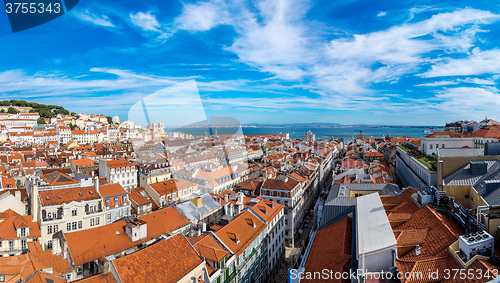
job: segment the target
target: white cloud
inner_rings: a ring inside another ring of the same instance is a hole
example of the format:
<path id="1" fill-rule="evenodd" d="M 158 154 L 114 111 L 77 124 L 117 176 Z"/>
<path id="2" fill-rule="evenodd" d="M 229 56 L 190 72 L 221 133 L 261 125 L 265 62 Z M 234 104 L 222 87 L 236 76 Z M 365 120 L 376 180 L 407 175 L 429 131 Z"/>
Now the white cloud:
<path id="1" fill-rule="evenodd" d="M 157 20 L 155 15 L 151 14 L 151 12 L 144 13 L 142 12 L 136 12 L 138 13 L 133 13 L 129 14 L 130 19 L 133 25 L 134 25 L 142 29 L 142 30 L 150 32 L 151 31 L 158 32 L 162 32 L 159 30 L 160 26 L 159 22 Z"/>
<path id="2" fill-rule="evenodd" d="M 491 79 L 470 78 L 469 78 L 465 78 L 467 79 L 459 79 L 459 81 L 472 84 L 483 85 L 496 85 L 496 84 L 495 80 Z"/>
<path id="3" fill-rule="evenodd" d="M 439 108 L 447 112 L 457 113 L 463 117 L 470 117 L 473 119 L 482 119 L 488 113 L 496 113 L 500 105 L 500 94 L 497 88 L 491 87 L 458 87 L 456 88 L 452 88 L 446 89 L 438 93 L 434 99 L 433 99 Z M 430 100 L 429 103 L 433 103 Z"/>
<path id="4" fill-rule="evenodd" d="M 465 58 L 457 59 L 448 58 L 442 62 L 436 63 L 430 70 L 420 75 L 427 78 L 431 77 L 458 76 L 465 76 L 487 74 L 496 74 L 500 73 L 500 50 L 496 49 L 486 51 L 482 51 L 477 48 L 475 48 L 470 55 Z"/>
<path id="5" fill-rule="evenodd" d="M 95 25 L 109 27 L 116 27 L 111 21 L 108 16 L 104 15 L 99 16 L 92 12 L 87 9 L 86 9 L 82 11 L 76 11 L 72 13 L 71 14 L 79 19 L 83 21 L 89 22 Z"/>
<path id="6" fill-rule="evenodd" d="M 255 7 L 249 7 L 243 2 L 224 2 L 219 0 L 186 5 L 182 14 L 176 20 L 177 28 L 196 31 L 207 30 L 221 24 L 227 24 L 233 26 L 238 35 L 228 49 L 238 55 L 240 61 L 283 80 L 296 81 L 307 80 L 311 88 L 325 96 L 336 94 L 349 95 L 371 93 L 370 86 L 374 83 L 386 82 L 395 83 L 404 75 L 418 72 L 423 65 L 428 64 L 434 59 L 428 57 L 430 52 L 437 51 L 448 53 L 467 52 L 473 47 L 480 25 L 492 23 L 500 17 L 487 11 L 482 11 L 469 8 L 446 13 L 440 13 L 420 22 L 406 23 L 383 30 L 365 34 L 341 35 L 330 41 L 326 41 L 324 34 L 318 27 L 322 26 L 307 20 L 306 16 L 311 4 L 307 0 L 282 1 L 260 0 L 255 2 Z M 430 8 L 415 9 L 411 13 L 430 10 Z M 205 13 L 204 17 L 193 17 Z"/>
<path id="7" fill-rule="evenodd" d="M 205 2 L 198 4 L 186 4 L 184 7 L 183 12 L 175 21 L 176 25 L 181 29 L 193 31 L 205 31 L 211 29 L 217 25 L 226 23 L 229 16 L 226 12 L 227 12 L 227 8 L 224 2 L 220 1 L 216 1 L 212 2 Z"/>
<path id="8" fill-rule="evenodd" d="M 388 13 L 385 11 L 380 11 L 377 15 L 377 17 L 383 17 Z"/>
<path id="9" fill-rule="evenodd" d="M 415 85 L 418 86 L 438 86 L 451 85 L 455 85 L 459 83 L 458 81 L 436 81 L 438 82 L 426 83 Z"/>

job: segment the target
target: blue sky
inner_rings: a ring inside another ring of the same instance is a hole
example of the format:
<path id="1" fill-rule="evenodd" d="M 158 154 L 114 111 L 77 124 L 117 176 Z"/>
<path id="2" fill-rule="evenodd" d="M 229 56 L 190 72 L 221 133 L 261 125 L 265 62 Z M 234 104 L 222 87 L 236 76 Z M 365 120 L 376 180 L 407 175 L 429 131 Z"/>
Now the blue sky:
<path id="1" fill-rule="evenodd" d="M 439 125 L 458 119 L 482 120 L 485 116 L 499 120 L 500 94 L 497 84 L 500 80 L 500 3 L 496 1 L 301 1 L 294 0 L 216 1 L 90 1 L 82 1 L 67 14 L 46 24 L 18 33 L 12 34 L 5 11 L 0 13 L 0 92 L 1 99 L 19 99 L 61 105 L 74 112 L 101 113 L 127 119 L 128 109 L 140 99 L 163 88 L 192 80 L 196 81 L 207 116 L 230 116 L 246 123 L 328 122 L 346 124 Z"/>

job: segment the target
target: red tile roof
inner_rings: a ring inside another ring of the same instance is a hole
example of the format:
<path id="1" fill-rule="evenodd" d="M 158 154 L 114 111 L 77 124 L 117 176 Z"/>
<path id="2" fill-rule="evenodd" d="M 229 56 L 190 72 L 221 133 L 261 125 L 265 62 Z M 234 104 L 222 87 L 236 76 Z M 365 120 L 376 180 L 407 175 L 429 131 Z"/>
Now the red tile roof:
<path id="1" fill-rule="evenodd" d="M 113 263 L 121 280 L 124 282 L 177 282 L 193 270 L 200 266 L 203 262 L 199 255 L 182 234 L 176 234 L 176 235 L 151 246 L 124 257 L 114 260 Z"/>
<path id="2" fill-rule="evenodd" d="M 0 239 L 6 240 L 11 239 L 20 239 L 17 235 L 17 229 L 24 228 L 29 228 L 29 232 L 28 237 L 33 238 L 37 238 L 41 236 L 38 224 L 37 222 L 31 222 L 31 216 L 25 216 L 15 215 L 6 219 L 0 223 Z"/>
<path id="3" fill-rule="evenodd" d="M 431 134 L 425 137 L 428 138 L 436 138 L 440 136 L 449 136 L 449 138 L 460 138 L 465 136 L 462 133 L 458 132 L 436 132 Z"/>
<path id="4" fill-rule="evenodd" d="M 80 202 L 84 201 L 97 200 L 101 199 L 101 197 L 97 191 L 93 186 L 88 187 L 80 187 L 64 189 L 53 190 L 39 191 L 39 198 L 42 206 L 58 205 L 72 202 L 73 201 Z"/>
<path id="5" fill-rule="evenodd" d="M 147 237 L 132 243 L 125 233 L 126 220 L 124 220 L 90 229 L 65 234 L 66 239 L 73 259 L 75 264 L 79 264 L 87 262 L 128 249 L 141 243 L 159 237 L 165 233 L 177 230 L 190 224 L 188 220 L 173 207 L 169 207 L 140 216 L 138 220 L 146 221 L 147 225 Z"/>
<path id="6" fill-rule="evenodd" d="M 131 166 L 135 166 L 134 164 L 124 160 L 107 160 L 106 162 L 109 167 L 112 168 L 126 167 Z"/>
<path id="7" fill-rule="evenodd" d="M 414 277 L 410 278 L 403 278 L 402 282 L 406 283 L 419 282 L 485 282 L 491 279 L 477 280 L 453 278 L 446 280 L 444 276 L 445 269 L 460 269 L 460 266 L 448 251 L 448 247 L 456 241 L 457 241 L 459 236 L 464 234 L 463 228 L 452 220 L 447 215 L 436 210 L 429 206 L 425 205 L 419 208 L 410 196 L 417 191 L 410 189 L 406 189 L 401 195 L 390 197 L 382 197 L 382 200 L 398 243 L 398 258 L 396 261 L 399 272 L 406 273 L 406 272 L 423 273 L 423 278 Z M 477 260 L 466 271 L 471 270 L 473 272 L 480 270 L 484 273 L 487 267 Z M 429 277 L 429 270 L 435 271 L 438 270 L 438 278 L 435 280 Z M 418 244 L 420 248 L 420 255 L 416 256 L 415 249 Z M 405 218 L 400 216 L 405 214 Z M 397 222 L 391 219 L 397 219 Z"/>
<path id="8" fill-rule="evenodd" d="M 154 190 L 161 196 L 169 194 L 189 188 L 197 186 L 197 184 L 192 182 L 181 179 L 175 178 L 177 179 L 171 179 L 164 181 L 150 184 L 151 188 Z"/>
<path id="9" fill-rule="evenodd" d="M 235 217 L 231 222 L 220 229 L 215 233 L 220 240 L 232 251 L 238 256 L 243 253 L 243 252 L 252 242 L 264 229 L 267 225 L 260 220 L 251 212 L 247 210 Z M 255 224 L 255 227 L 252 225 Z"/>
<path id="10" fill-rule="evenodd" d="M 335 272 L 348 272 L 351 267 L 352 223 L 352 221 L 350 217 L 346 217 L 322 229 L 317 232 L 305 265 L 305 272 L 322 272 L 323 269 L 327 269 Z M 317 280 L 300 280 L 306 282 L 350 282 L 350 280 L 335 280 L 337 281 L 316 279 Z"/>
<path id="11" fill-rule="evenodd" d="M 112 196 L 116 195 L 125 194 L 127 193 L 123 187 L 118 183 L 111 183 L 113 184 L 108 184 L 100 186 L 99 189 L 99 193 L 104 197 Z"/>
<path id="12" fill-rule="evenodd" d="M 198 237 L 192 241 L 190 238 L 186 238 L 192 243 L 193 246 L 200 255 L 207 260 L 214 262 L 218 262 L 230 253 L 224 249 L 220 244 L 216 242 L 214 238 L 209 234 L 202 236 Z"/>

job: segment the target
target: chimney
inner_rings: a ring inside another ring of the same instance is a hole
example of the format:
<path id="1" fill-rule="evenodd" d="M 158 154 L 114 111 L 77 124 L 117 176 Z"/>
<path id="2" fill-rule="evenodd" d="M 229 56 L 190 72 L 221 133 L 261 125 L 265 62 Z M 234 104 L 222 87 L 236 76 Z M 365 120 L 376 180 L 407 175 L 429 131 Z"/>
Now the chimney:
<path id="1" fill-rule="evenodd" d="M 18 190 L 16 190 L 15 193 L 15 198 L 19 200 L 21 200 L 21 192 Z"/>
<path id="2" fill-rule="evenodd" d="M 94 182 L 95 188 L 100 195 L 99 186 L 99 179 L 96 175 L 95 180 L 95 184 Z"/>
<path id="3" fill-rule="evenodd" d="M 444 161 L 440 160 L 438 162 L 438 171 L 437 169 L 438 177 L 438 191 L 443 191 L 443 162 Z"/>
<path id="4" fill-rule="evenodd" d="M 202 198 L 200 197 L 194 197 L 196 198 L 192 198 L 191 201 L 192 203 L 193 201 L 193 205 L 194 203 L 196 207 L 198 207 L 202 206 Z"/>

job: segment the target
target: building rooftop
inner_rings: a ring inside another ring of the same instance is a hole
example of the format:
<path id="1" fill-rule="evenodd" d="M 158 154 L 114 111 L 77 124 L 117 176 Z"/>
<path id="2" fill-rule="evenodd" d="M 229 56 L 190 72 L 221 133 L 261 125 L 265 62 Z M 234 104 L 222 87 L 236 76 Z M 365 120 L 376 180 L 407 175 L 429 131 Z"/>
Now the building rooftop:
<path id="1" fill-rule="evenodd" d="M 155 183 L 150 184 L 151 188 L 154 190 L 161 196 L 173 193 L 192 187 L 197 186 L 197 184 L 192 182 L 177 178 L 173 179 L 171 179 Z"/>
<path id="2" fill-rule="evenodd" d="M 397 243 L 395 238 L 388 218 L 383 206 L 381 199 L 377 193 L 374 193 L 356 198 L 356 210 L 358 251 L 358 255 L 374 252 L 383 249 L 391 247 L 396 247 Z"/>
<path id="3" fill-rule="evenodd" d="M 480 148 L 476 149 L 477 148 L 438 148 L 437 150 L 439 158 L 440 157 L 467 157 L 484 156 L 484 149 Z"/>
<path id="4" fill-rule="evenodd" d="M 487 160 L 485 161 L 476 161 L 476 163 L 485 163 L 486 171 L 481 174 L 474 174 L 470 168 L 473 163 L 469 163 L 448 176 L 444 180 L 444 186 L 472 186 L 483 199 L 490 205 L 500 204 L 500 190 L 487 190 L 487 183 L 494 181 L 500 181 L 500 161 L 496 160 Z"/>
<path id="5" fill-rule="evenodd" d="M 116 195 L 125 194 L 127 193 L 123 187 L 118 183 L 111 183 L 113 184 L 108 184 L 100 186 L 99 189 L 99 193 L 104 197 L 112 196 Z"/>
<path id="6" fill-rule="evenodd" d="M 220 207 L 219 203 L 212 198 L 209 194 L 204 194 L 200 196 L 202 201 L 201 206 L 197 207 L 193 202 L 189 200 L 182 203 L 176 204 L 177 209 L 181 211 L 188 219 L 189 221 L 193 221 L 216 209 Z"/>
<path id="7" fill-rule="evenodd" d="M 220 240 L 232 251 L 238 256 L 252 243 L 264 229 L 266 225 L 250 211 L 247 210 L 237 216 L 228 224 L 223 227 L 215 233 Z"/>
<path id="8" fill-rule="evenodd" d="M 72 184 L 76 184 L 80 183 L 76 180 L 63 173 L 58 172 L 55 172 L 40 176 L 41 179 L 46 182 L 51 186 L 58 186 Z"/>
<path id="9" fill-rule="evenodd" d="M 337 273 L 348 272 L 351 268 L 352 227 L 352 219 L 348 217 L 345 217 L 340 220 L 328 226 L 318 230 L 315 237 L 305 265 L 305 272 L 322 272 L 322 270 L 327 269 Z M 306 282 L 331 282 L 331 280 L 314 279 L 316 280 L 300 280 Z"/>
<path id="10" fill-rule="evenodd" d="M 74 201 L 77 202 L 95 200 L 101 199 L 101 197 L 97 191 L 93 186 L 88 187 L 79 187 L 53 190 L 39 191 L 39 199 L 42 206 L 61 205 L 61 204 L 70 203 Z"/>
<path id="11" fill-rule="evenodd" d="M 196 251 L 190 244 L 188 240 L 181 234 L 177 234 L 158 243 L 129 255 L 116 259 L 112 263 L 116 269 L 118 275 L 123 282 L 177 282 L 193 270 L 203 263 L 203 261 Z"/>

